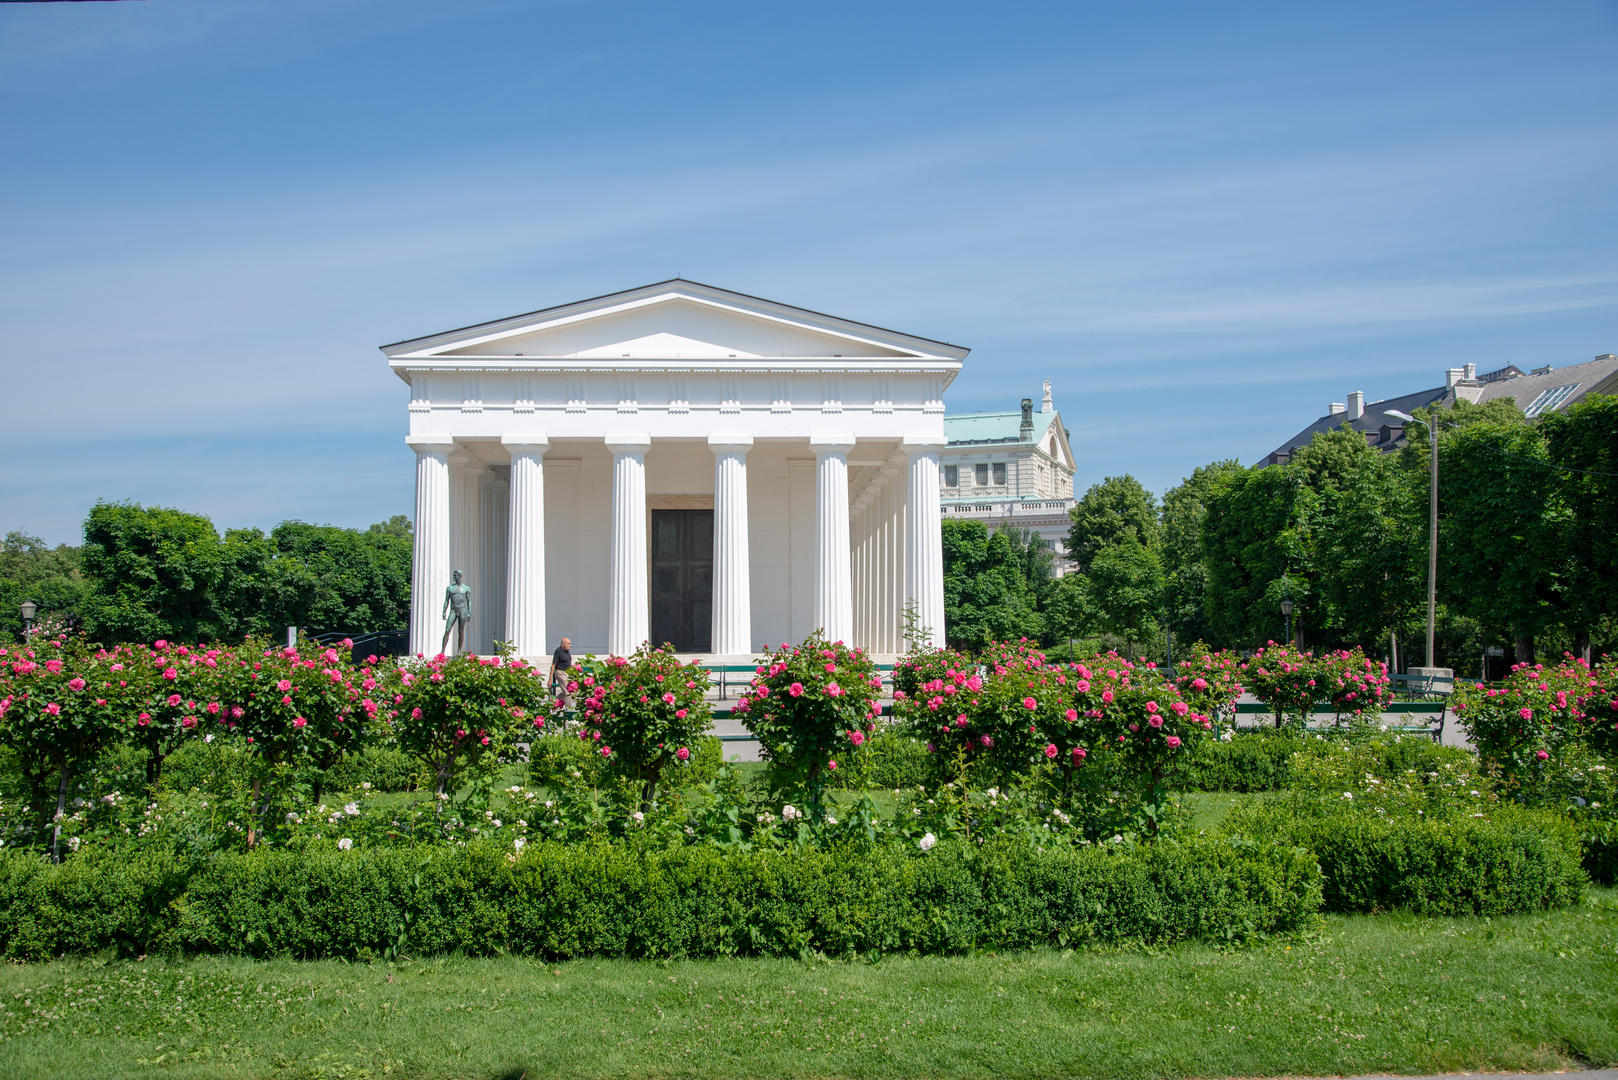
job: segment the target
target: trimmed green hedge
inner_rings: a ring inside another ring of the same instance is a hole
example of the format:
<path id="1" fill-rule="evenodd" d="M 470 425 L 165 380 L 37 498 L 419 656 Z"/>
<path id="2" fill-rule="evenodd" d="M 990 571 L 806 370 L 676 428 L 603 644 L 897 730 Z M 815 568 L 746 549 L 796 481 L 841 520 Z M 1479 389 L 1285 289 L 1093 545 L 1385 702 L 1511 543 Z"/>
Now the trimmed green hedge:
<path id="1" fill-rule="evenodd" d="M 1307 747 L 1307 741 L 1290 733 L 1263 729 L 1235 733 L 1230 741 L 1208 741 L 1202 744 L 1188 771 L 1187 786 L 1195 790 L 1249 793 L 1282 790 L 1291 784 L 1291 756 Z"/>
<path id="2" fill-rule="evenodd" d="M 1310 808 L 1293 799 L 1261 800 L 1234 810 L 1221 827 L 1226 834 L 1262 837 L 1268 842 L 1304 846 L 1318 855 L 1323 876 L 1323 895 L 1326 911 L 1368 913 L 1395 909 L 1431 915 L 1506 915 L 1567 905 L 1579 899 L 1587 883 L 1579 831 L 1557 814 L 1504 807 L 1492 811 L 1488 818 L 1459 817 L 1442 820 L 1418 820 L 1326 805 Z"/>
<path id="3" fill-rule="evenodd" d="M 1007 846 L 975 848 L 944 842 L 926 854 L 901 848 L 743 851 L 701 847 L 640 851 L 621 845 L 531 845 L 514 861 L 507 847 L 234 853 L 188 867 L 173 857 L 151 852 L 86 854 L 56 866 L 20 853 L 0 856 L 0 951 L 8 958 L 35 959 L 114 948 L 121 954 L 199 952 L 371 959 L 402 940 L 406 955 L 509 952 L 540 956 L 692 957 L 906 952 L 933 954 L 1054 944 L 1227 940 L 1306 929 L 1321 904 L 1321 879 L 1312 854 L 1292 848 L 1200 838 L 1142 848 L 1044 850 Z"/>

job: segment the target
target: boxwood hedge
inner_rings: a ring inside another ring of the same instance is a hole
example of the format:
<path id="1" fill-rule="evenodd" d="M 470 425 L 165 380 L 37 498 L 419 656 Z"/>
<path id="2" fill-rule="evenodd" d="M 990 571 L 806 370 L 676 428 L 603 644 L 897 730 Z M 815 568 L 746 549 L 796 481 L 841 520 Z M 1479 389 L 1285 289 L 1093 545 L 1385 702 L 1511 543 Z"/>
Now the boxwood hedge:
<path id="1" fill-rule="evenodd" d="M 1268 842 L 1306 847 L 1320 858 L 1325 909 L 1332 912 L 1375 912 L 1395 909 L 1434 915 L 1500 915 L 1535 911 L 1576 902 L 1587 884 L 1578 829 L 1558 814 L 1501 806 L 1484 817 L 1459 816 L 1434 820 L 1376 814 L 1323 801 L 1310 807 L 1293 797 L 1254 801 L 1233 811 L 1220 828 L 1227 834 L 1262 837 Z"/>
<path id="2" fill-rule="evenodd" d="M 1294 848 L 1227 839 L 1199 838 L 1138 848 L 1039 850 L 1022 846 L 943 843 L 926 853 L 889 846 L 866 849 L 728 850 L 701 846 L 644 851 L 621 845 L 532 844 L 514 859 L 510 849 L 491 846 L 222 854 L 190 865 L 159 851 L 89 852 L 56 866 L 19 852 L 0 857 L 0 954 L 28 960 L 112 949 L 123 955 L 208 952 L 264 956 L 373 958 L 394 946 L 407 955 L 513 953 L 538 956 L 694 957 L 895 952 L 937 954 L 1055 944 L 1227 940 L 1307 929 L 1321 904 L 1321 877 L 1313 855 Z"/>

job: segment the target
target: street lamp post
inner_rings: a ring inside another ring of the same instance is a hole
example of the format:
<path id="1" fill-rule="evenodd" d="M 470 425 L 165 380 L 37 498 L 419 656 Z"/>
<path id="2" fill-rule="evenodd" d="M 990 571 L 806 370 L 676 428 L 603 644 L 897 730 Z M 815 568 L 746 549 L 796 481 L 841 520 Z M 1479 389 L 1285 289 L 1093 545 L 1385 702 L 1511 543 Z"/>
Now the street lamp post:
<path id="1" fill-rule="evenodd" d="M 1291 617 L 1294 609 L 1294 604 L 1290 597 L 1289 586 L 1285 575 L 1283 575 L 1283 597 L 1280 604 L 1280 608 L 1285 618 L 1286 640 L 1289 647 L 1292 643 Z"/>
<path id="2" fill-rule="evenodd" d="M 1422 424 L 1429 431 L 1430 451 L 1430 519 L 1428 601 L 1426 643 L 1426 667 L 1432 670 L 1435 666 L 1436 577 L 1437 571 L 1438 499 L 1438 444 L 1436 428 L 1430 422 L 1416 419 L 1407 413 L 1389 409 L 1386 414 L 1404 422 Z"/>
<path id="3" fill-rule="evenodd" d="M 24 641 L 29 636 L 37 609 L 36 605 L 30 601 L 24 601 L 21 605 L 21 612 L 24 622 Z"/>

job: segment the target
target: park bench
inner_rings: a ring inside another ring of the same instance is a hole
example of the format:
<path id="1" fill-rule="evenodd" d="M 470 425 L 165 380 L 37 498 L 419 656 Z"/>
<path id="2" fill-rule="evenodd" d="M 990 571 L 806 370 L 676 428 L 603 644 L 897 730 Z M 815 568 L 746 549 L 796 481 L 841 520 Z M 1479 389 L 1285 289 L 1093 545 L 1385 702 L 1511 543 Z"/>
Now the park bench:
<path id="1" fill-rule="evenodd" d="M 1434 690 L 1422 690 L 1427 697 L 1418 700 L 1394 701 L 1383 712 L 1400 714 L 1408 722 L 1389 725 L 1383 729 L 1396 734 L 1421 734 L 1432 738 L 1435 743 L 1441 741 L 1447 717 L 1448 693 Z M 1339 728 L 1338 714 L 1335 706 L 1328 702 L 1315 704 L 1311 710 L 1311 720 L 1318 717 L 1332 717 L 1332 723 L 1311 722 L 1306 724 L 1306 731 L 1323 735 Z M 1257 702 L 1239 702 L 1235 707 L 1233 719 L 1240 716 L 1275 716 L 1271 706 Z"/>
<path id="2" fill-rule="evenodd" d="M 753 664 L 704 664 L 704 668 L 710 673 L 710 684 L 717 686 L 719 700 L 726 700 L 728 689 L 733 686 L 743 686 L 749 683 L 756 673 L 757 666 Z M 886 687 L 891 687 L 893 675 L 893 664 L 877 664 L 875 669 Z"/>

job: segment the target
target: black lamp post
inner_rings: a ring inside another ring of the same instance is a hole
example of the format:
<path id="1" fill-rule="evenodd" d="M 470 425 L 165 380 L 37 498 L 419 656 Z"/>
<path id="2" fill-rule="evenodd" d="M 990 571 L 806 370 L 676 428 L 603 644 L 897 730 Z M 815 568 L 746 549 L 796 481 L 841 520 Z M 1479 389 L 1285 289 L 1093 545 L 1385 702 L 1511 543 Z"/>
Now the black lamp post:
<path id="1" fill-rule="evenodd" d="M 1386 414 L 1404 422 L 1421 424 L 1428 429 L 1430 446 L 1429 551 L 1426 647 L 1426 667 L 1432 669 L 1436 663 L 1435 652 L 1436 594 L 1438 519 L 1438 442 L 1436 428 L 1429 422 L 1416 419 L 1406 413 L 1396 410 L 1388 410 Z"/>
<path id="2" fill-rule="evenodd" d="M 1284 591 L 1280 606 L 1286 622 L 1286 640 L 1288 645 L 1292 645 L 1291 618 L 1294 608 L 1294 604 L 1286 590 L 1285 576 L 1283 582 Z"/>
<path id="3" fill-rule="evenodd" d="M 35 615 L 38 607 L 32 601 L 24 601 L 21 605 L 21 612 L 24 622 L 24 640 L 30 634 Z"/>

